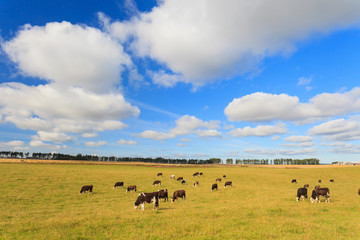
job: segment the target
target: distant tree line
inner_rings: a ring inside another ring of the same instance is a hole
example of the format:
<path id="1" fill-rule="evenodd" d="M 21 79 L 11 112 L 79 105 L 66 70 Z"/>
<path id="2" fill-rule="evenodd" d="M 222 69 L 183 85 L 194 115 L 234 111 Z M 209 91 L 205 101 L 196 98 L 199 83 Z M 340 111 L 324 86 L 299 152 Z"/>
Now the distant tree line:
<path id="1" fill-rule="evenodd" d="M 79 154 L 75 155 L 66 154 L 58 153 L 32 153 L 31 157 L 29 152 L 26 153 L 14 151 L 0 151 L 0 158 L 25 158 L 47 160 L 73 160 L 92 161 L 115 162 L 143 162 L 152 163 L 185 164 L 218 164 L 222 163 L 221 158 L 211 158 L 207 160 L 193 159 L 172 159 L 159 157 L 155 158 L 133 157 L 122 157 L 108 156 L 86 155 Z M 284 158 L 271 160 L 267 159 L 236 159 L 235 164 L 256 164 L 267 165 L 271 164 L 278 165 L 318 165 L 320 160 L 315 158 L 303 159 L 296 159 L 286 158 L 285 160 Z M 234 159 L 229 158 L 225 160 L 226 164 L 234 164 Z"/>

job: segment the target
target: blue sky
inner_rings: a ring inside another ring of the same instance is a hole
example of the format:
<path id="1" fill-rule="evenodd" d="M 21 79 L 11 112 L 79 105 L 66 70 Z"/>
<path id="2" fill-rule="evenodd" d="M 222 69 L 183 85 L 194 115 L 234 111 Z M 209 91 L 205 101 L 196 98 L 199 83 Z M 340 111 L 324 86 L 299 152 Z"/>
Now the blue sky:
<path id="1" fill-rule="evenodd" d="M 209 159 L 213 157 L 240 159 L 247 158 L 319 158 L 321 163 L 336 161 L 358 161 L 360 150 L 360 88 L 358 79 L 360 75 L 360 2 L 351 0 L 341 1 L 289 1 L 285 0 L 265 1 L 199 1 L 189 0 L 137 1 L 129 0 L 109 1 L 87 1 L 1 1 L 0 9 L 0 150 L 14 150 L 28 152 L 50 152 L 94 154 L 102 155 Z"/>

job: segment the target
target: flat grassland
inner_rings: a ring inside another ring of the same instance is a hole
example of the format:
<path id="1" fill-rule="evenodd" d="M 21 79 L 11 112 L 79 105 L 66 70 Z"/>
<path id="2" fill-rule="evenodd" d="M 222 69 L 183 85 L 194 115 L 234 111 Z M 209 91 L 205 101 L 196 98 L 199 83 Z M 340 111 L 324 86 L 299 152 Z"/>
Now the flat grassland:
<path id="1" fill-rule="evenodd" d="M 285 168 L 256 167 L 149 165 L 136 164 L 132 165 L 120 164 L 73 164 L 69 163 L 56 164 L 52 162 L 35 164 L 8 161 L 0 163 L 0 239 L 223 239 L 360 239 L 360 196 L 356 193 L 360 185 L 360 167 L 303 167 L 293 166 Z M 176 190 L 185 189 L 187 194 L 186 201 L 178 201 L 174 203 L 161 201 L 158 211 L 152 211 L 152 204 L 145 204 L 145 211 L 133 210 L 133 204 L 140 192 L 151 192 L 167 188 L 170 196 Z M 331 203 L 310 203 L 309 199 L 299 202 L 295 201 L 296 190 L 306 183 L 310 184 L 309 195 L 319 179 L 323 181 L 321 186 L 330 188 Z M 219 185 L 219 191 L 210 192 L 211 185 L 225 174 L 234 187 L 223 188 L 224 180 Z M 112 189 L 116 181 L 125 181 L 125 186 L 137 185 L 138 193 L 125 193 L 125 189 Z M 94 194 L 79 194 L 81 185 L 94 184 Z M 169 178 L 171 174 L 184 177 L 187 181 L 187 185 L 182 185 L 178 182 Z M 204 172 L 204 176 L 197 178 L 191 176 L 196 171 Z M 163 184 L 159 187 L 151 186 L 154 180 L 161 180 Z M 191 185 L 195 181 L 200 181 L 200 186 L 195 188 Z M 164 177 L 156 177 L 157 172 L 162 172 Z M 290 183 L 293 178 L 297 179 L 297 184 Z M 329 179 L 334 179 L 335 183 L 330 183 Z"/>

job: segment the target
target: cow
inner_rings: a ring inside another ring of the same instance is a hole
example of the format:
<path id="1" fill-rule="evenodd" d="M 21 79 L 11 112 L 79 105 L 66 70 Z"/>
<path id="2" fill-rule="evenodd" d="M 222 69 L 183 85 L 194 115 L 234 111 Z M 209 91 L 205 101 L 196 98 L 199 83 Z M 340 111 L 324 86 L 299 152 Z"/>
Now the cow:
<path id="1" fill-rule="evenodd" d="M 334 179 L 330 179 L 330 182 L 333 183 L 334 183 Z"/>
<path id="2" fill-rule="evenodd" d="M 130 191 L 131 191 L 131 190 L 136 192 L 137 191 L 136 186 L 137 185 L 129 185 L 126 191 L 126 193 Z"/>
<path id="3" fill-rule="evenodd" d="M 181 199 L 186 200 L 186 195 L 185 190 L 178 190 L 173 193 L 173 197 L 171 201 L 172 203 L 179 198 L 183 198 Z"/>
<path id="4" fill-rule="evenodd" d="M 124 188 L 124 182 L 116 182 L 113 188 L 114 189 L 118 187 L 120 187 Z"/>
<path id="5" fill-rule="evenodd" d="M 153 203 L 153 210 L 157 209 L 159 207 L 159 203 L 158 192 L 153 192 L 151 193 L 141 193 L 139 194 L 137 199 L 134 204 L 134 209 L 137 209 L 138 206 L 141 205 L 141 210 L 144 211 L 144 204 L 147 203 Z"/>
<path id="6" fill-rule="evenodd" d="M 164 190 L 158 190 L 158 197 L 159 199 L 163 198 L 164 200 L 165 201 L 163 202 L 168 201 L 168 190 L 166 189 L 162 189 Z"/>
<path id="7" fill-rule="evenodd" d="M 316 185 L 314 188 L 315 190 L 321 187 L 319 186 L 321 185 Z"/>
<path id="8" fill-rule="evenodd" d="M 304 188 L 300 188 L 297 190 L 297 194 L 296 201 L 299 201 L 302 196 L 304 198 L 302 199 L 308 198 L 307 193 L 307 189 L 305 186 Z"/>
<path id="9" fill-rule="evenodd" d="M 195 181 L 193 184 L 193 187 L 199 186 L 199 181 Z"/>
<path id="10" fill-rule="evenodd" d="M 183 180 L 183 177 L 179 177 L 178 176 L 177 181 Z"/>
<path id="11" fill-rule="evenodd" d="M 330 193 L 329 188 L 323 188 L 317 187 L 319 188 L 314 189 L 312 193 L 311 199 L 310 199 L 312 203 L 315 202 L 320 202 L 320 201 L 319 197 L 322 196 L 326 197 L 325 198 L 325 202 L 330 202 Z"/>
<path id="12" fill-rule="evenodd" d="M 309 188 L 309 184 L 305 184 L 304 187 L 305 188 Z"/>
<path id="13" fill-rule="evenodd" d="M 232 181 L 227 181 L 226 183 L 225 181 L 224 187 L 231 186 L 232 186 Z"/>
<path id="14" fill-rule="evenodd" d="M 360 187 L 358 190 L 358 194 L 360 195 Z"/>
<path id="15" fill-rule="evenodd" d="M 318 179 L 318 183 L 321 183 L 323 181 L 319 180 Z"/>
<path id="16" fill-rule="evenodd" d="M 160 185 L 161 187 L 161 181 L 157 180 L 156 179 L 153 183 L 153 186 Z"/>
<path id="17" fill-rule="evenodd" d="M 184 178 L 182 181 L 181 179 L 181 184 L 185 184 L 186 182 L 186 180 Z"/>
<path id="18" fill-rule="evenodd" d="M 200 172 L 195 172 L 193 175 L 193 177 L 198 177 L 199 173 Z"/>
<path id="19" fill-rule="evenodd" d="M 88 191 L 90 193 L 92 193 L 93 187 L 93 185 L 86 185 L 82 186 L 82 187 L 80 191 L 80 193 L 84 193 Z"/>
<path id="20" fill-rule="evenodd" d="M 214 190 L 218 190 L 218 186 L 216 182 L 215 184 L 213 184 L 211 188 L 211 192 Z"/>
<path id="21" fill-rule="evenodd" d="M 224 180 L 226 177 L 226 175 L 223 175 Z"/>
<path id="22" fill-rule="evenodd" d="M 292 179 L 291 183 L 297 183 L 296 179 Z"/>
<path id="23" fill-rule="evenodd" d="M 175 175 L 170 175 L 170 179 L 174 180 L 175 179 Z"/>
<path id="24" fill-rule="evenodd" d="M 157 177 L 162 176 L 162 173 L 157 173 Z"/>
<path id="25" fill-rule="evenodd" d="M 221 178 L 217 178 L 216 181 L 217 182 L 221 182 Z"/>
<path id="26" fill-rule="evenodd" d="M 203 173 L 201 172 L 200 171 L 199 176 L 203 176 Z"/>

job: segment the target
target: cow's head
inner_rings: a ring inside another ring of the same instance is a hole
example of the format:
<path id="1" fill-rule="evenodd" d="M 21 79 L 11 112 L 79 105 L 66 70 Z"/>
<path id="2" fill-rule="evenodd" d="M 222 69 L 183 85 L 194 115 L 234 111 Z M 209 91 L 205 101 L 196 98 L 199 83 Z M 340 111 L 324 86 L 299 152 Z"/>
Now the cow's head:
<path id="1" fill-rule="evenodd" d="M 141 204 L 141 200 L 144 198 L 145 194 L 144 193 L 140 193 L 138 196 L 138 197 L 134 204 L 134 209 L 138 209 L 136 208 Z"/>

